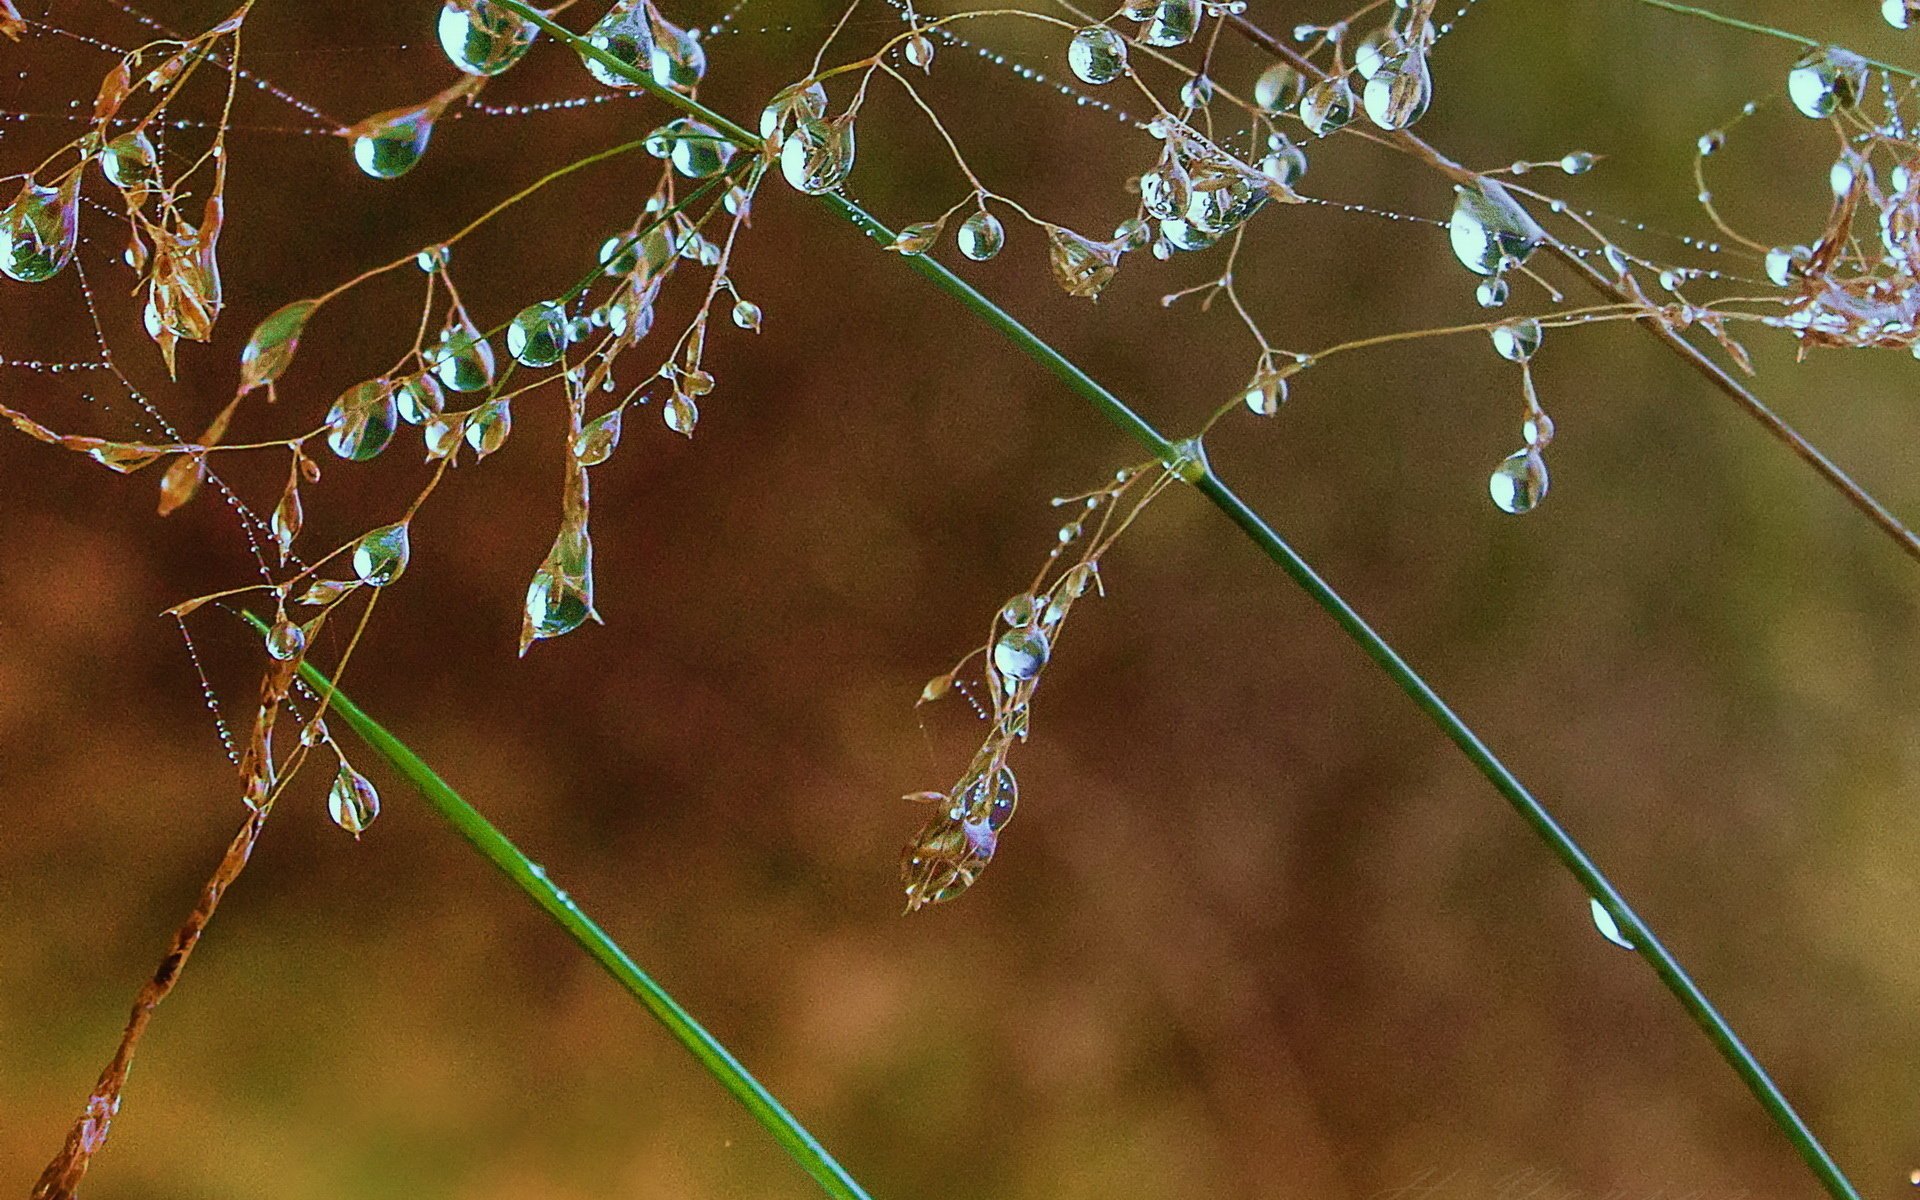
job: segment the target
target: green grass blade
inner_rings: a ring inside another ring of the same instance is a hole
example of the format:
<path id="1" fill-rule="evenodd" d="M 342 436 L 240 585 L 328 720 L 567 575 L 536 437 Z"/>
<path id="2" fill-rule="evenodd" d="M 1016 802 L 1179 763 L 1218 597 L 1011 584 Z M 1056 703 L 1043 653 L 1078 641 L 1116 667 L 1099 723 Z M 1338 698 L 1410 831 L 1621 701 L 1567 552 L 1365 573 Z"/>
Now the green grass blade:
<path id="1" fill-rule="evenodd" d="M 728 1050 L 651 977 L 536 864 L 482 814 L 445 782 L 426 762 L 335 687 L 320 669 L 302 662 L 300 676 L 322 696 L 330 696 L 328 707 L 426 799 L 432 808 L 599 963 L 667 1029 L 727 1091 L 731 1093 L 824 1190 L 838 1200 L 871 1200 L 868 1194 L 829 1153 Z M 247 613 L 248 619 L 259 628 L 260 620 Z"/>

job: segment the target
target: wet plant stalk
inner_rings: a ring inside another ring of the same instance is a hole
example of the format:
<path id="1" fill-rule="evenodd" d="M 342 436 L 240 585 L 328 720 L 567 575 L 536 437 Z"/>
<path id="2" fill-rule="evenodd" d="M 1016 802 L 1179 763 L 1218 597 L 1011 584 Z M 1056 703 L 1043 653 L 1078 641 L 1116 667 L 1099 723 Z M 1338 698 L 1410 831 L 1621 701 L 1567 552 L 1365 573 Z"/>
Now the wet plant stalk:
<path id="1" fill-rule="evenodd" d="M 1785 41 L 1810 49 L 1824 44 L 1817 39 L 1760 23 L 1735 17 L 1702 7 L 1670 0 L 1637 0 L 1638 3 L 1677 14 L 1704 20 L 1739 30 Z M 1908 68 L 1870 58 L 1865 60 L 1869 65 L 1907 79 L 1920 79 L 1920 74 Z"/>
<path id="2" fill-rule="evenodd" d="M 1677 960 L 1573 838 L 1442 698 L 1292 547 L 1203 462 L 1192 485 L 1234 522 L 1267 556 L 1280 566 L 1447 735 L 1602 907 L 1741 1079 L 1834 1200 L 1860 1200 L 1859 1194 L 1754 1055 Z M 900 257 L 1053 373 L 1133 438 L 1164 461 L 1176 453 L 1174 444 L 1118 397 L 944 265 L 924 254 Z M 682 111 L 707 122 L 757 153 L 763 144 L 738 125 L 688 97 L 659 86 L 650 76 L 610 57 L 519 0 L 497 0 L 584 55 L 590 55 Z M 884 245 L 894 241 L 894 233 L 854 203 L 832 192 L 820 197 L 829 208 Z M 458 802 L 422 762 L 418 769 Z M 473 820 L 486 823 L 468 807 Z"/>
<path id="3" fill-rule="evenodd" d="M 423 796 L 429 805 L 599 963 L 667 1029 L 750 1113 L 828 1194 L 841 1200 L 871 1200 L 868 1194 L 827 1151 L 730 1052 L 648 974 L 537 865 L 481 813 L 438 776 L 427 763 L 337 689 L 321 670 L 304 661 L 299 668 L 302 678 L 321 695 L 330 699 L 328 707 Z M 247 615 L 256 628 L 266 628 L 257 618 Z"/>

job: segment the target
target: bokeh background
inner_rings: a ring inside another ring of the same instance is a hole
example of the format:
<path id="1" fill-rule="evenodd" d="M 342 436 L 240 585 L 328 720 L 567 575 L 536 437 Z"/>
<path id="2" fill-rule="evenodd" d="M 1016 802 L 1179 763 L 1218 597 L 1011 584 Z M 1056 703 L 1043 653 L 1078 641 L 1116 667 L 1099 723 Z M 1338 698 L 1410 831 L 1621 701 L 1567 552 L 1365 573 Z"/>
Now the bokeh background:
<path id="1" fill-rule="evenodd" d="M 708 359 L 720 382 L 689 445 L 642 409 L 593 483 L 600 607 L 610 622 L 514 657 L 521 596 L 558 520 L 560 428 L 553 403 L 523 402 L 507 449 L 452 479 L 418 522 L 413 569 L 380 605 L 347 686 L 535 855 L 882 1198 L 1811 1196 L 1811 1177 L 1646 968 L 1593 933 L 1584 896 L 1458 754 L 1309 602 L 1196 496 L 1170 492 L 1107 558 L 1108 597 L 1077 608 L 1018 758 L 1025 802 L 984 882 L 957 903 L 902 918 L 895 856 L 921 815 L 897 796 L 951 784 L 979 730 L 961 710 L 912 704 L 1038 565 L 1059 521 L 1047 503 L 1139 458 L 1122 435 L 947 299 L 775 180 L 765 188 L 734 279 L 768 314 L 762 336 L 720 330 Z M 1232 419 L 1213 438 L 1213 461 L 1419 666 L 1572 828 L 1697 974 L 1869 1196 L 1899 1196 L 1920 1156 L 1920 702 L 1911 683 L 1920 570 L 1722 397 L 1628 326 L 1550 334 L 1537 373 L 1558 428 L 1549 501 L 1522 519 L 1487 503 L 1485 475 L 1517 443 L 1518 377 L 1478 336 L 1421 341 L 1328 362 L 1274 420 Z M 112 1142 L 86 1184 L 93 1198 L 809 1196 L 812 1185 L 643 1013 L 363 751 L 386 811 L 358 844 L 326 821 L 323 769 L 292 790 L 143 1047 Z M 77 1111 L 146 976 L 242 813 L 170 603 L 249 579 L 245 541 L 217 495 L 159 520 L 152 472 L 120 479 L 75 455 L 0 437 L 0 1181 L 23 1194 Z M 1707 234 L 1689 173 L 1694 139 L 1755 97 L 1773 100 L 1711 165 L 1725 211 L 1764 243 L 1811 240 L 1823 215 L 1832 135 L 1778 103 L 1793 49 L 1617 0 L 1477 6 L 1435 53 L 1437 100 L 1419 132 L 1470 164 L 1604 153 L 1590 177 L 1534 176 L 1582 205 L 1676 233 Z M 112 267 L 120 234 L 95 211 L 86 261 L 119 354 L 173 420 L 196 429 L 229 394 L 245 332 L 271 308 L 438 238 L 539 173 L 665 119 L 650 100 L 445 123 L 421 168 L 393 184 L 363 178 L 340 140 L 266 130 L 315 122 L 257 96 L 236 117 L 222 330 L 166 385 Z M 1058 293 L 1033 230 L 1010 225 L 1007 252 L 968 274 L 1163 426 L 1188 429 L 1248 375 L 1253 349 L 1227 316 L 1157 303 L 1220 260 L 1133 258 L 1097 306 Z M 1257 217 L 1238 282 L 1268 330 L 1289 347 L 1481 318 L 1440 228 L 1320 208 Z M 1131 209 L 1122 185 L 1154 152 L 1112 119 L 949 47 L 927 93 L 990 184 L 1096 235 Z M 250 66 L 342 121 L 415 100 L 450 82 L 425 0 L 262 5 L 246 28 Z M 1756 335 L 1760 391 L 1909 519 L 1920 519 L 1912 363 L 1901 353 L 1814 355 Z M 656 164 L 638 156 L 583 173 L 456 251 L 456 279 L 483 322 L 563 288 L 646 196 Z M 410 342 L 419 278 L 410 274 L 318 319 L 275 409 L 253 408 L 236 437 L 292 432 Z M 41 36 L 0 52 L 1 163 L 23 172 L 64 139 L 110 57 L 80 42 Z M 895 223 L 937 215 L 963 186 L 901 95 L 875 85 L 852 192 Z M 740 115 L 804 70 L 833 13 L 753 0 L 710 43 L 709 102 Z M 1443 219 L 1447 185 L 1378 148 L 1344 137 L 1314 149 L 1308 192 Z M 404 440 L 367 467 L 329 462 L 308 500 L 313 546 L 388 520 L 425 474 Z M 0 289 L 0 357 L 89 357 L 85 308 L 67 278 Z M 1724 0 L 1729 7 L 1910 63 L 1920 54 L 1864 1 Z M 66 430 L 125 433 L 128 407 L 65 379 L 8 367 L 5 398 Z M 247 640 L 205 609 L 196 642 L 230 714 L 244 720 L 256 667 Z M 487 94 L 501 104 L 589 95 L 573 57 L 546 43 Z M 1038 70 L 1063 74 L 1062 37 L 999 24 L 975 32 Z M 125 45 L 138 35 L 110 5 L 60 0 L 54 23 Z M 1276 30 L 1340 15 L 1330 5 L 1255 0 L 1249 15 Z M 1225 38 L 1214 73 L 1246 90 L 1262 60 Z M 178 28 L 202 28 L 222 6 L 164 1 L 145 10 Z M 877 5 L 850 25 L 849 55 L 898 27 Z M 270 507 L 281 462 L 233 480 Z"/>

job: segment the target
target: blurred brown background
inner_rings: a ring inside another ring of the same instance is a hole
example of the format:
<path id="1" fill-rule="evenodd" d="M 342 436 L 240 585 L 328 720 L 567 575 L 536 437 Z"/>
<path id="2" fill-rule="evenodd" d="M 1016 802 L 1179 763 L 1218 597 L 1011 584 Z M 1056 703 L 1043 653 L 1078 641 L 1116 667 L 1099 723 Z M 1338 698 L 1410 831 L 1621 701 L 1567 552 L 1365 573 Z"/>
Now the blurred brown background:
<path id="1" fill-rule="evenodd" d="M 720 382 L 690 446 L 641 409 L 593 486 L 602 627 L 513 656 L 522 592 L 558 521 L 560 428 L 550 394 L 523 402 L 507 449 L 452 479 L 418 522 L 412 571 L 382 604 L 347 686 L 523 844 L 881 1197 L 1373 1197 L 1430 1185 L 1439 1198 L 1809 1196 L 1812 1179 L 1647 969 L 1593 934 L 1584 896 L 1457 753 L 1307 600 L 1196 496 L 1168 494 L 1107 559 L 1108 598 L 1078 607 L 1018 759 L 1025 802 L 984 882 L 956 904 L 901 918 L 895 854 L 921 816 L 895 797 L 952 783 L 978 729 L 958 711 L 911 705 L 1040 562 L 1058 521 L 1046 503 L 1140 457 L 1118 432 L 952 303 L 775 180 L 765 187 L 734 278 L 768 313 L 763 336 L 720 331 L 708 359 Z M 1518 377 L 1478 336 L 1421 342 L 1328 362 L 1270 423 L 1236 417 L 1213 440 L 1214 462 L 1418 665 L 1574 830 L 1715 997 L 1869 1196 L 1898 1196 L 1920 1158 L 1919 705 L 1910 682 L 1920 570 L 1727 402 L 1629 327 L 1549 334 L 1537 373 L 1557 425 L 1551 498 L 1523 519 L 1488 504 L 1485 475 L 1518 441 Z M 146 1042 L 90 1198 L 808 1196 L 812 1185 L 639 1009 L 362 751 L 387 810 L 359 844 L 326 821 L 322 769 L 291 793 Z M 242 814 L 194 674 L 163 607 L 250 577 L 244 542 L 217 495 L 158 520 L 152 472 L 127 478 L 15 436 L 0 437 L 0 1181 L 23 1194 L 77 1111 L 143 979 Z M 1591 177 L 1533 176 L 1587 207 L 1704 234 L 1688 172 L 1693 140 L 1753 97 L 1778 97 L 1793 49 L 1614 0 L 1482 4 L 1436 52 L 1437 99 L 1420 133 L 1478 166 L 1589 149 L 1610 157 Z M 665 118 L 652 101 L 445 124 L 421 168 L 393 184 L 363 178 L 335 138 L 235 133 L 225 317 L 215 346 L 184 348 L 181 384 L 165 387 L 112 269 L 121 234 L 96 212 L 87 259 L 121 356 L 178 424 L 195 428 L 230 394 L 239 344 L 267 310 L 439 237 L 543 171 Z M 1227 315 L 1157 305 L 1220 261 L 1135 257 L 1096 307 L 1053 289 L 1036 233 L 1010 223 L 1008 251 L 968 274 L 1165 427 L 1189 428 L 1249 374 L 1253 352 Z M 1290 347 L 1481 317 L 1440 229 L 1304 207 L 1257 217 L 1239 281 L 1269 330 Z M 950 47 L 928 92 L 990 184 L 1097 235 L 1130 210 L 1121 180 L 1151 162 L 1145 137 Z M 344 121 L 420 98 L 449 82 L 426 3 L 263 3 L 247 30 L 251 66 Z M 1902 354 L 1815 356 L 1756 335 L 1761 392 L 1909 519 L 1920 519 L 1911 364 Z M 644 198 L 656 164 L 639 156 L 584 173 L 456 251 L 456 278 L 486 324 L 566 285 Z M 1765 242 L 1810 240 L 1823 213 L 1830 135 L 1773 104 L 1712 165 L 1726 211 Z M 237 437 L 285 435 L 410 341 L 419 277 L 411 273 L 318 320 L 275 410 L 252 408 Z M 963 187 L 900 94 L 875 84 L 852 193 L 897 223 L 937 215 Z M 0 129 L 0 169 L 23 172 L 77 128 L 48 116 L 91 94 L 108 55 L 43 39 L 0 48 L 0 107 L 40 115 Z M 741 115 L 802 71 L 831 14 L 756 0 L 711 43 L 710 103 Z M 316 547 L 389 519 L 425 474 L 408 434 L 370 466 L 333 462 L 307 499 Z M 1341 138 L 1314 151 L 1308 192 L 1442 219 L 1450 192 L 1410 162 Z M 0 356 L 89 356 L 72 278 L 0 288 Z M 1865 1 L 1725 0 L 1726 6 L 1912 63 L 1920 57 Z M 7 369 L 6 401 L 76 432 L 125 432 L 129 413 L 56 378 Z M 589 94 L 577 61 L 547 43 L 487 94 L 496 103 Z M 252 696 L 248 643 L 208 609 L 198 643 L 236 721 Z M 1064 72 L 1063 37 L 996 25 L 980 33 L 1043 71 Z M 72 0 L 53 19 L 124 44 L 136 37 L 107 5 Z M 1331 6 L 1255 0 L 1250 16 L 1275 29 L 1338 15 Z M 1224 42 L 1216 74 L 1246 90 L 1261 60 Z M 169 25 L 202 28 L 222 5 L 154 3 Z M 232 472 L 265 511 L 284 466 Z M 858 54 L 898 25 L 877 7 L 843 47 Z M 240 125 L 313 124 L 254 96 Z M 693 280 L 681 279 L 653 337 L 678 328 Z"/>

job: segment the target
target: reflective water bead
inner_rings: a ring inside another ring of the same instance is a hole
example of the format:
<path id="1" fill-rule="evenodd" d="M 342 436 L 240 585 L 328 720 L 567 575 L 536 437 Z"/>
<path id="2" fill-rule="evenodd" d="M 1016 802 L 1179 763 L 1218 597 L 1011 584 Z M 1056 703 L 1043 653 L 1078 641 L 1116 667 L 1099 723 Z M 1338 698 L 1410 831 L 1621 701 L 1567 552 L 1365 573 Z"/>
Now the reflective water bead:
<path id="1" fill-rule="evenodd" d="M 1396 31 L 1390 25 L 1373 30 L 1352 47 L 1352 60 L 1356 71 L 1366 80 L 1372 80 L 1387 62 L 1406 48 Z"/>
<path id="2" fill-rule="evenodd" d="M 1308 167 L 1308 160 L 1304 150 L 1283 136 L 1277 136 L 1274 140 L 1280 142 L 1261 160 L 1260 169 L 1284 185 L 1290 186 L 1304 176 Z"/>
<path id="3" fill-rule="evenodd" d="M 1484 308 L 1498 308 L 1506 303 L 1510 294 L 1509 284 L 1504 277 L 1496 276 L 1482 281 L 1477 287 L 1475 293 L 1477 302 Z"/>
<path id="4" fill-rule="evenodd" d="M 1546 234 L 1526 211 L 1498 182 L 1481 177 L 1474 184 L 1456 186 L 1456 203 L 1449 224 L 1450 243 L 1458 260 L 1475 273 L 1490 276 L 1500 273 L 1507 265 L 1524 262 L 1546 238 Z"/>
<path id="5" fill-rule="evenodd" d="M 463 437 L 481 459 L 499 450 L 511 433 L 512 417 L 510 404 L 507 400 L 497 398 L 483 403 L 467 418 Z"/>
<path id="6" fill-rule="evenodd" d="M 1050 654 L 1050 644 L 1046 634 L 1037 628 L 1017 628 L 1004 633 L 995 643 L 992 654 L 994 668 L 1010 683 L 1018 683 L 1034 679 L 1046 664 Z"/>
<path id="7" fill-rule="evenodd" d="M 1920 0 L 1882 0 L 1881 11 L 1884 20 L 1895 29 L 1905 30 L 1910 28 L 1916 20 L 1920 20 Z"/>
<path id="8" fill-rule="evenodd" d="M 1004 603 L 999 615 L 1001 620 L 1011 628 L 1017 629 L 1032 625 L 1037 615 L 1036 601 L 1032 594 L 1023 592 L 1010 598 Z"/>
<path id="9" fill-rule="evenodd" d="M 282 614 L 269 629 L 265 637 L 265 646 L 270 656 L 279 661 L 290 661 L 298 657 L 306 647 L 306 637 L 303 628 Z"/>
<path id="10" fill-rule="evenodd" d="M 78 243 L 78 171 L 58 187 L 45 187 L 28 178 L 14 200 L 0 214 L 0 272 L 20 282 L 42 282 L 56 275 L 71 261 Z"/>
<path id="11" fill-rule="evenodd" d="M 399 384 L 394 393 L 398 417 L 408 423 L 418 425 L 444 408 L 444 393 L 433 375 L 423 374 L 410 377 Z"/>
<path id="12" fill-rule="evenodd" d="M 337 456 L 352 461 L 366 461 L 380 454 L 389 443 L 398 424 L 397 410 L 392 386 L 386 379 L 375 379 L 352 386 L 334 402 L 326 416 L 328 445 Z"/>
<path id="13" fill-rule="evenodd" d="M 740 299 L 732 306 L 731 318 L 736 327 L 758 333 L 762 325 L 763 315 L 759 305 L 744 299 Z"/>
<path id="14" fill-rule="evenodd" d="M 1316 137 L 1325 137 L 1350 123 L 1355 115 L 1355 96 L 1344 76 L 1334 76 L 1317 83 L 1307 90 L 1299 105 L 1299 114 L 1302 121 Z"/>
<path id="15" fill-rule="evenodd" d="M 1381 128 L 1389 130 L 1405 129 L 1419 120 L 1426 112 L 1431 102 L 1433 88 L 1431 75 L 1424 54 L 1408 51 L 1389 58 L 1366 83 L 1362 98 L 1364 108 L 1370 120 Z"/>
<path id="16" fill-rule="evenodd" d="M 1530 511 L 1546 496 L 1549 484 L 1548 472 L 1543 458 L 1535 449 L 1527 448 L 1508 456 L 1492 474 L 1489 480 L 1490 497 L 1499 509 L 1510 514 L 1520 514 Z"/>
<path id="17" fill-rule="evenodd" d="M 1305 94 L 1306 82 L 1300 72 L 1286 62 L 1276 62 L 1267 68 L 1257 79 L 1254 86 L 1254 101 L 1261 110 L 1271 115 L 1293 108 Z"/>
<path id="18" fill-rule="evenodd" d="M 917 32 L 908 38 L 903 49 L 904 56 L 910 65 L 920 68 L 924 71 L 929 70 L 935 55 L 935 47 L 932 41 L 922 34 Z"/>
<path id="19" fill-rule="evenodd" d="M 707 60 L 703 46 L 693 34 L 656 17 L 654 43 L 650 60 L 651 75 L 661 86 L 685 92 L 693 89 L 706 74 Z"/>
<path id="20" fill-rule="evenodd" d="M 443 244 L 423 248 L 415 257 L 415 264 L 422 272 L 431 274 L 445 269 L 451 258 L 451 247 Z"/>
<path id="21" fill-rule="evenodd" d="M 1590 915 L 1595 928 L 1606 940 L 1619 947 L 1631 951 L 1636 949 L 1634 943 L 1624 934 L 1613 916 L 1597 898 L 1590 898 Z"/>
<path id="22" fill-rule="evenodd" d="M 1527 363 L 1537 352 L 1542 340 L 1542 327 L 1537 319 L 1531 317 L 1498 325 L 1489 332 L 1494 347 L 1501 357 L 1516 363 Z"/>
<path id="23" fill-rule="evenodd" d="M 495 367 L 494 355 L 488 340 L 470 325 L 463 324 L 443 330 L 438 342 L 426 349 L 425 358 L 442 384 L 449 389 L 459 392 L 481 391 L 492 383 Z"/>
<path id="24" fill-rule="evenodd" d="M 556 303 L 542 301 L 529 306 L 516 315 L 506 328 L 505 341 L 510 355 L 523 366 L 538 368 L 551 366 L 560 360 L 568 343 L 565 312 Z"/>
<path id="25" fill-rule="evenodd" d="M 1805 266 L 1811 256 L 1811 251 L 1805 246 L 1775 247 L 1768 252 L 1765 258 L 1765 268 L 1768 278 L 1778 286 L 1787 287 L 1803 275 Z"/>
<path id="26" fill-rule="evenodd" d="M 1794 64 L 1789 73 L 1787 83 L 1789 97 L 1797 109 L 1810 118 L 1826 118 L 1839 111 L 1857 106 L 1867 91 L 1869 80 L 1868 64 L 1860 55 L 1836 46 L 1822 46 L 1811 50 Z"/>
<path id="27" fill-rule="evenodd" d="M 1704 157 L 1712 156 L 1725 146 L 1725 133 L 1719 130 L 1712 130 L 1702 134 L 1698 139 L 1696 147 L 1699 156 Z"/>
<path id="28" fill-rule="evenodd" d="M 1078 29 L 1070 39 L 1067 55 L 1070 68 L 1080 81 L 1094 85 L 1106 84 L 1123 75 L 1127 67 L 1126 42 L 1118 33 L 1105 25 L 1092 25 Z"/>
<path id="29" fill-rule="evenodd" d="M 1586 151 L 1573 151 L 1562 157 L 1557 165 L 1566 175 L 1580 175 L 1591 171 L 1597 160 L 1593 153 Z"/>
<path id="30" fill-rule="evenodd" d="M 737 148 L 712 127 L 693 120 L 682 118 L 669 123 L 668 128 L 672 130 L 669 157 L 676 171 L 689 178 L 708 178 L 725 170 L 734 157 Z"/>
<path id="31" fill-rule="evenodd" d="M 1141 35 L 1141 40 L 1152 46 L 1164 48 L 1182 45 L 1191 40 L 1198 29 L 1199 13 L 1197 0 L 1159 0 L 1154 6 L 1149 20 Z"/>
<path id="32" fill-rule="evenodd" d="M 835 190 L 844 184 L 850 173 L 855 160 L 855 138 L 851 118 L 844 116 L 836 120 L 806 119 L 800 121 L 782 146 L 780 157 L 783 176 L 795 189 L 808 194 L 821 194 Z"/>
<path id="33" fill-rule="evenodd" d="M 1004 245 L 1004 229 L 999 219 L 984 209 L 980 209 L 970 215 L 960 226 L 956 234 L 956 243 L 961 253 L 968 258 L 977 261 L 989 260 L 997 255 Z"/>
<path id="34" fill-rule="evenodd" d="M 329 790 L 328 801 L 329 815 L 336 825 L 357 837 L 368 828 L 379 812 L 379 797 L 372 783 L 343 761 Z"/>
<path id="35" fill-rule="evenodd" d="M 490 76 L 504 72 L 523 57 L 537 36 L 537 28 L 516 13 L 491 0 L 447 0 L 439 16 L 437 31 L 442 48 L 453 65 L 469 75 Z"/>
<path id="36" fill-rule="evenodd" d="M 115 186 L 124 189 L 141 187 L 153 181 L 157 159 L 157 150 L 145 131 L 135 130 L 120 135 L 107 142 L 97 156 L 103 175 Z"/>
<path id="37" fill-rule="evenodd" d="M 623 408 L 616 408 L 586 423 L 574 440 L 572 447 L 575 457 L 582 466 L 596 466 L 606 461 L 618 445 L 621 436 Z"/>
<path id="38" fill-rule="evenodd" d="M 374 529 L 361 537 L 355 545 L 351 558 L 353 570 L 360 582 L 369 586 L 382 587 L 394 582 L 404 573 L 410 559 L 410 540 L 406 522 L 401 522 Z"/>
<path id="39" fill-rule="evenodd" d="M 1213 96 L 1214 86 L 1211 80 L 1205 75 L 1196 75 L 1182 84 L 1180 90 L 1180 98 L 1184 106 L 1190 109 L 1203 108 L 1209 104 Z"/>
<path id="40" fill-rule="evenodd" d="M 580 56 L 585 67 L 592 76 L 604 85 L 620 88 L 638 87 L 639 83 L 632 75 L 649 75 L 654 44 L 645 1 L 622 0 L 590 28 L 584 36 L 585 43 L 625 66 L 632 74 L 617 71 L 596 57 L 582 52 Z"/>

